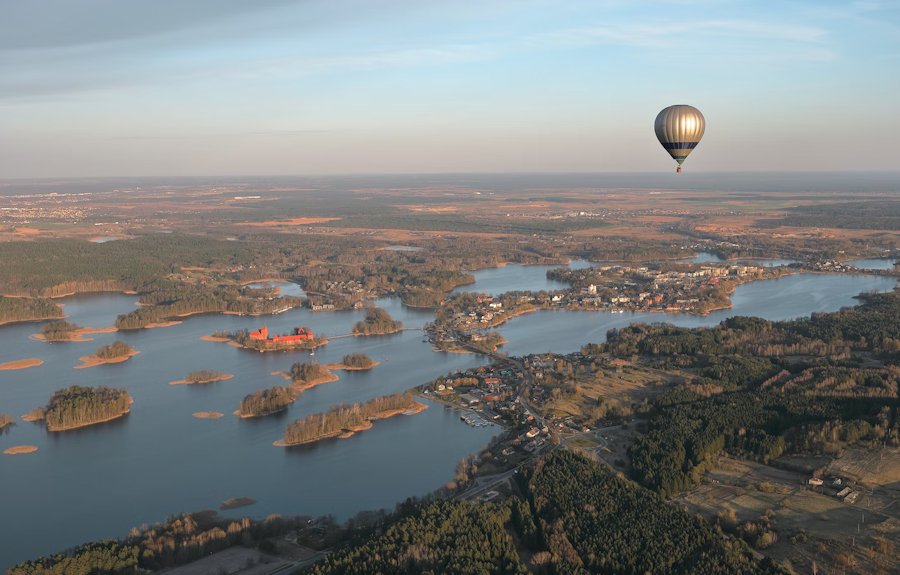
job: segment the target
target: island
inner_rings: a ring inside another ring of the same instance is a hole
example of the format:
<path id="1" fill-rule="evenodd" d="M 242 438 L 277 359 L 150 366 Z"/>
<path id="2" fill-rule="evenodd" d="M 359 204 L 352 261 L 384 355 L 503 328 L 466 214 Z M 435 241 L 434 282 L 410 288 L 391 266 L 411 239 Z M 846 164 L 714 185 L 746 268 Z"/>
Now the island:
<path id="1" fill-rule="evenodd" d="M 50 322 L 43 326 L 41 333 L 36 335 L 38 338 L 48 342 L 77 341 L 85 341 L 78 333 L 80 327 L 76 324 L 64 320 Z"/>
<path id="2" fill-rule="evenodd" d="M 38 451 L 38 447 L 31 445 L 20 445 L 8 448 L 3 451 L 3 454 L 8 455 L 16 455 L 33 453 Z"/>
<path id="3" fill-rule="evenodd" d="M 274 445 L 284 447 L 303 445 L 334 437 L 347 438 L 357 433 L 371 428 L 375 420 L 389 418 L 399 414 L 414 414 L 423 411 L 428 406 L 415 400 L 414 396 L 408 393 L 402 393 L 374 398 L 364 403 L 345 404 L 334 406 L 327 412 L 309 415 L 288 425 L 283 439 L 275 442 Z"/>
<path id="4" fill-rule="evenodd" d="M 15 421 L 13 417 L 6 414 L 0 414 L 0 433 L 2 433 L 12 426 L 15 425 Z"/>
<path id="5" fill-rule="evenodd" d="M 169 385 L 192 385 L 197 384 L 202 385 L 210 383 L 228 380 L 234 378 L 233 374 L 228 374 L 210 370 L 199 370 L 190 372 L 184 379 L 171 381 Z"/>
<path id="6" fill-rule="evenodd" d="M 263 325 L 260 329 L 252 331 L 244 330 L 233 332 L 217 332 L 206 340 L 211 341 L 229 341 L 234 345 L 242 348 L 262 352 L 300 350 L 312 350 L 327 344 L 328 340 L 324 337 L 315 335 L 312 331 L 304 327 L 294 328 L 289 334 L 279 335 L 274 335 L 269 332 L 267 326 Z"/>
<path id="7" fill-rule="evenodd" d="M 248 497 L 237 497 L 225 500 L 220 506 L 220 510 L 228 510 L 251 505 L 255 504 L 256 500 L 252 498 Z"/>
<path id="8" fill-rule="evenodd" d="M 26 369 L 43 365 L 43 360 L 36 358 L 28 358 L 26 359 L 12 361 L 0 364 L 0 371 L 8 371 Z"/>
<path id="9" fill-rule="evenodd" d="M 283 411 L 295 401 L 300 393 L 288 386 L 277 386 L 271 388 L 257 391 L 244 397 L 238 410 L 234 414 L 245 419 L 255 417 L 260 417 L 274 414 Z"/>
<path id="10" fill-rule="evenodd" d="M 201 412 L 196 412 L 192 414 L 193 417 L 199 419 L 218 419 L 224 417 L 224 414 L 220 412 L 210 411 L 199 411 Z"/>
<path id="11" fill-rule="evenodd" d="M 94 355 L 80 357 L 82 364 L 74 367 L 77 369 L 82 369 L 104 364 L 121 363 L 140 353 L 127 344 L 121 341 L 116 341 L 111 344 L 98 348 Z"/>
<path id="12" fill-rule="evenodd" d="M 367 355 L 359 352 L 353 352 L 342 357 L 342 364 L 329 366 L 329 368 L 336 369 L 342 369 L 350 371 L 359 370 L 369 370 L 379 365 L 379 362 L 375 361 Z"/>
<path id="13" fill-rule="evenodd" d="M 35 339 L 51 343 L 60 342 L 88 342 L 93 340 L 85 335 L 101 333 L 112 333 L 118 331 L 116 327 L 99 328 L 81 327 L 76 324 L 63 320 L 51 322 L 45 325 L 41 332 L 32 336 Z"/>
<path id="14" fill-rule="evenodd" d="M 367 310 L 365 319 L 358 322 L 354 325 L 352 331 L 354 335 L 364 336 L 373 335 L 392 334 L 400 331 L 404 328 L 402 322 L 394 320 L 388 312 L 382 308 L 373 307 Z"/>
<path id="15" fill-rule="evenodd" d="M 65 431 L 114 420 L 128 413 L 133 400 L 126 390 L 104 387 L 94 387 L 73 386 L 56 391 L 45 406 L 33 410 L 22 418 L 28 421 L 44 421 L 49 432 Z"/>
<path id="16" fill-rule="evenodd" d="M 330 371 L 328 367 L 317 363 L 305 362 L 297 362 L 292 365 L 289 372 L 280 374 L 285 378 L 292 382 L 295 390 L 304 391 L 321 384 L 338 381 L 339 377 Z"/>

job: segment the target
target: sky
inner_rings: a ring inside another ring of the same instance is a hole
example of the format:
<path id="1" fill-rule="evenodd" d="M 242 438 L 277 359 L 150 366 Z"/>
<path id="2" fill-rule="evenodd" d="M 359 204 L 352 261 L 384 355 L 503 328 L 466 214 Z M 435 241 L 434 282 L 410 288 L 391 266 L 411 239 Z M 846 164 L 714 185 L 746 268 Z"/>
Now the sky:
<path id="1" fill-rule="evenodd" d="M 684 167 L 692 171 L 867 171 L 900 169 L 894 136 L 900 132 L 900 0 L 638 0 L 0 0 L 0 178 L 495 172 L 657 172 L 674 169 L 674 163 L 656 141 L 652 123 L 659 110 L 671 104 L 694 104 L 707 119 L 706 135 Z"/>

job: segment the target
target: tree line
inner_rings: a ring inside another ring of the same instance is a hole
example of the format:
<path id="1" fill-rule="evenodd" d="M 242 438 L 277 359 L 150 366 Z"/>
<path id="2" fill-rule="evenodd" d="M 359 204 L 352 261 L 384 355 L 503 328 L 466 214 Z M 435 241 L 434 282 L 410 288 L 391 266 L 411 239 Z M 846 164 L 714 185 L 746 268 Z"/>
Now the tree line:
<path id="1" fill-rule="evenodd" d="M 14 297 L 7 297 L 0 295 L 0 324 L 23 321 L 35 321 L 59 318 L 65 317 L 62 310 L 58 305 L 47 299 L 37 299 Z"/>
<path id="2" fill-rule="evenodd" d="M 415 406 L 415 398 L 407 392 L 370 399 L 364 403 L 344 404 L 333 406 L 325 413 L 311 414 L 288 425 L 284 435 L 284 443 L 289 445 L 307 443 L 338 435 L 367 424 L 370 419 L 376 419 L 389 412 L 409 409 Z"/>

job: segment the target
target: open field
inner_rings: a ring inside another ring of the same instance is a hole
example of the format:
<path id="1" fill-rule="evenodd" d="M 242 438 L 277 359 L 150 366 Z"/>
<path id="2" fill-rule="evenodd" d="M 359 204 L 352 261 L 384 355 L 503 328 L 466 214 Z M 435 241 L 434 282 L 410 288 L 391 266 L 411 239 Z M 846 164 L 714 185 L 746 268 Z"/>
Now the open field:
<path id="1" fill-rule="evenodd" d="M 765 550 L 765 554 L 779 561 L 787 560 L 800 572 L 810 572 L 812 561 L 816 561 L 820 573 L 861 573 L 893 573 L 900 567 L 900 548 L 895 543 L 900 537 L 900 512 L 895 505 L 885 505 L 883 499 L 873 498 L 865 492 L 853 505 L 840 500 L 826 491 L 820 492 L 806 487 L 807 474 L 721 456 L 717 466 L 706 474 L 701 485 L 675 498 L 675 502 L 716 522 L 718 513 L 733 511 L 737 525 L 769 516 L 767 521 L 778 535 L 777 542 Z M 723 525 L 727 530 L 735 526 Z"/>

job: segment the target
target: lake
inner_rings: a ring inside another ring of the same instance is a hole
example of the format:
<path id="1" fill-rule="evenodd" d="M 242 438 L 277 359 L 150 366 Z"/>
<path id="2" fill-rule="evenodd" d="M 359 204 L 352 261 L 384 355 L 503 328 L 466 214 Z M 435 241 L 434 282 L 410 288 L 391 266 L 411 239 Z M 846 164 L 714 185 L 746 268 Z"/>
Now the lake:
<path id="1" fill-rule="evenodd" d="M 472 292 L 485 293 L 491 295 L 496 295 L 504 292 L 517 290 L 526 291 L 550 291 L 567 289 L 569 285 L 565 283 L 547 278 L 547 271 L 555 268 L 564 267 L 559 265 L 534 265 L 508 264 L 495 268 L 487 268 L 474 271 L 475 283 L 458 287 L 451 293 Z M 590 261 L 578 259 L 571 262 L 568 266 L 574 269 L 583 269 L 592 265 Z"/>
<path id="2" fill-rule="evenodd" d="M 287 449 L 272 447 L 289 422 L 339 403 L 360 401 L 413 387 L 445 373 L 485 363 L 484 356 L 435 353 L 418 330 L 386 336 L 338 338 L 314 353 L 321 363 L 339 362 L 344 354 L 362 351 L 382 364 L 368 372 L 338 372 L 341 380 L 306 391 L 284 415 L 243 421 L 232 415 L 245 394 L 286 382 L 270 373 L 288 369 L 293 362 L 310 359 L 309 352 L 257 353 L 199 339 L 215 331 L 255 328 L 264 323 L 276 334 L 304 325 L 326 335 L 347 334 L 364 311 L 318 312 L 295 310 L 264 318 L 217 315 L 196 315 L 173 327 L 93 336 L 94 342 L 50 344 L 29 339 L 40 323 L 0 326 L 0 362 L 38 356 L 46 364 L 29 370 L 0 372 L 0 412 L 18 416 L 46 402 L 54 390 L 74 384 L 126 387 L 135 400 L 131 414 L 117 421 L 70 432 L 50 435 L 43 426 L 20 421 L 0 438 L 0 450 L 23 443 L 40 447 L 37 454 L 0 457 L 0 510 L 0 568 L 91 540 L 125 535 L 132 526 L 160 521 L 177 512 L 216 508 L 227 498 L 247 496 L 258 500 L 254 506 L 223 512 L 226 517 L 331 513 L 342 520 L 362 510 L 390 507 L 407 497 L 427 494 L 452 479 L 457 461 L 485 446 L 500 428 L 475 428 L 465 425 L 454 412 L 433 403 L 424 413 L 376 422 L 372 429 L 345 440 L 330 440 L 302 448 Z M 510 342 L 503 349 L 512 354 L 576 351 L 584 342 L 602 341 L 608 329 L 640 321 L 665 321 L 686 326 L 709 326 L 735 314 L 781 319 L 853 305 L 859 292 L 892 290 L 896 280 L 888 277 L 802 274 L 740 286 L 734 295 L 734 308 L 702 317 L 676 314 L 543 311 L 518 317 L 499 329 Z M 63 298 L 68 319 L 83 326 L 110 326 L 117 315 L 134 309 L 137 298 L 116 293 Z M 495 293 L 509 290 L 558 289 L 544 275 L 551 266 L 510 266 L 476 271 L 477 283 L 462 289 Z M 74 370 L 78 357 L 120 338 L 142 352 L 126 363 Z M 434 317 L 431 311 L 403 307 L 395 298 L 376 302 L 409 327 L 421 327 Z M 168 383 L 198 369 L 212 369 L 236 375 L 232 380 L 201 386 L 173 386 Z M 217 410 L 227 415 L 217 420 L 194 419 L 192 412 Z M 278 283 L 286 295 L 300 294 L 299 287 Z"/>
<path id="3" fill-rule="evenodd" d="M 698 252 L 694 257 L 685 259 L 680 261 L 691 263 L 721 263 L 726 262 L 730 264 L 741 264 L 758 265 L 764 267 L 776 267 L 789 265 L 797 262 L 795 260 L 776 258 L 740 258 L 731 260 L 727 260 L 722 258 L 716 254 L 707 252 Z"/>

